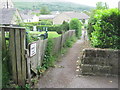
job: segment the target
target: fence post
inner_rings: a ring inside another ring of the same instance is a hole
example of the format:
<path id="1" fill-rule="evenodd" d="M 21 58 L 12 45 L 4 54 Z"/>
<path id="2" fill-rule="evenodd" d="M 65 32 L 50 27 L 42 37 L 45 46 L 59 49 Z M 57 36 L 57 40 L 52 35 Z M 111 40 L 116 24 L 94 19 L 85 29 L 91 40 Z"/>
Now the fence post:
<path id="1" fill-rule="evenodd" d="M 14 29 L 10 29 L 10 35 L 9 33 L 10 37 L 9 38 L 10 42 L 9 51 L 10 57 L 12 64 L 12 73 L 13 77 L 12 75 L 14 82 L 15 80 L 16 85 L 18 81 L 17 80 L 17 72 L 16 68 L 17 70 L 16 63 L 17 65 L 16 60 L 16 56 L 15 43 L 15 30 Z"/>
<path id="2" fill-rule="evenodd" d="M 2 89 L 2 44 L 0 44 L 0 90 Z M 0 27 L 0 42 L 2 42 L 2 27 Z"/>
<path id="3" fill-rule="evenodd" d="M 17 69 L 18 81 L 18 85 L 23 86 L 22 77 L 22 70 L 21 65 L 22 67 L 21 58 L 21 49 L 20 45 L 21 47 L 20 42 L 20 33 L 19 29 L 15 29 L 15 36 L 16 40 L 15 38 L 16 50 L 16 55 L 17 65 Z"/>
<path id="4" fill-rule="evenodd" d="M 30 62 L 29 51 L 30 50 L 26 49 L 26 53 L 27 63 L 27 71 L 29 84 L 31 85 L 31 73 Z"/>

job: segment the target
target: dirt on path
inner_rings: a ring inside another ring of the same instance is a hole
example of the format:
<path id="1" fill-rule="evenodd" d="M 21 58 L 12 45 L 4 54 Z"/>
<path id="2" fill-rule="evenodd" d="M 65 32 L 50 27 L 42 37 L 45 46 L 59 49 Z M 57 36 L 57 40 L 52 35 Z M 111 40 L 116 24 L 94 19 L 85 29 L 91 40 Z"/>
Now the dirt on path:
<path id="1" fill-rule="evenodd" d="M 61 57 L 59 61 L 61 61 L 56 64 L 57 67 L 53 68 L 51 68 L 47 71 L 43 77 L 41 77 L 38 83 L 35 87 L 36 88 L 118 88 L 118 78 L 116 77 L 107 77 L 103 76 L 105 77 L 95 76 L 82 76 L 78 77 L 76 70 L 76 62 L 81 56 L 82 50 L 85 48 L 90 47 L 89 43 L 88 41 L 84 41 L 84 35 L 82 35 L 82 39 L 77 41 L 73 46 L 73 47 L 68 50 L 67 54 L 62 57 Z"/>

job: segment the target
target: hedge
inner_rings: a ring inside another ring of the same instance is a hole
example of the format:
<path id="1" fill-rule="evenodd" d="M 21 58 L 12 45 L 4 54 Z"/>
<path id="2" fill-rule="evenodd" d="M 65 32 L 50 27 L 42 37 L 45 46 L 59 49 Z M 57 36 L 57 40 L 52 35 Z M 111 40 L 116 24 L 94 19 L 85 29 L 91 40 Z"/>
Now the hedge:
<path id="1" fill-rule="evenodd" d="M 95 25 L 93 25 L 94 30 L 91 34 L 91 41 L 93 46 L 96 47 L 103 48 L 107 48 L 120 49 L 120 24 L 119 26 L 120 20 L 120 10 L 116 9 L 110 9 L 106 10 L 97 10 L 94 16 L 95 20 L 96 20 Z"/>
<path id="2" fill-rule="evenodd" d="M 58 27 L 59 29 L 60 25 L 37 25 L 37 28 L 43 31 L 45 31 L 45 28 L 43 27 L 47 27 L 48 29 L 48 31 L 56 31 Z"/>

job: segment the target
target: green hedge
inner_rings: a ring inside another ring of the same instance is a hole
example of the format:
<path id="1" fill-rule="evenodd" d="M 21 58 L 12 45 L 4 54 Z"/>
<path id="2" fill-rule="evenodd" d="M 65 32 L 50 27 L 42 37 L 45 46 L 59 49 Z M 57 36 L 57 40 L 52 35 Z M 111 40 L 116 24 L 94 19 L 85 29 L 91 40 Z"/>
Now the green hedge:
<path id="1" fill-rule="evenodd" d="M 91 34 L 91 41 L 93 46 L 96 47 L 103 48 L 107 48 L 120 49 L 120 24 L 119 26 L 120 22 L 120 10 L 116 9 L 110 9 L 106 10 L 97 10 L 94 16 L 95 21 L 96 19 L 95 25 L 93 25 L 94 30 Z"/>
<path id="2" fill-rule="evenodd" d="M 37 28 L 43 31 L 44 31 L 44 27 L 47 27 L 48 29 L 48 31 L 57 31 L 57 29 L 61 26 L 59 25 L 37 25 Z"/>

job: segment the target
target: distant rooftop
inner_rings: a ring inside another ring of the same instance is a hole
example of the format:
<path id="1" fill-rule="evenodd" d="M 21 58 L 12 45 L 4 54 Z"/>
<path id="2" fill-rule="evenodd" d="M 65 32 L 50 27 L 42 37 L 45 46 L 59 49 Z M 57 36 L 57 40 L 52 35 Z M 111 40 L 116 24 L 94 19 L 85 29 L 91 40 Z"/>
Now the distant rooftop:
<path id="1" fill-rule="evenodd" d="M 20 12 L 22 19 L 32 19 L 34 15 L 30 15 L 22 14 Z"/>
<path id="2" fill-rule="evenodd" d="M 71 18 L 86 19 L 88 19 L 90 17 L 84 13 L 72 12 L 64 12 L 62 13 L 70 17 Z"/>
<path id="3" fill-rule="evenodd" d="M 57 15 L 41 15 L 40 14 L 39 19 L 52 19 Z"/>

